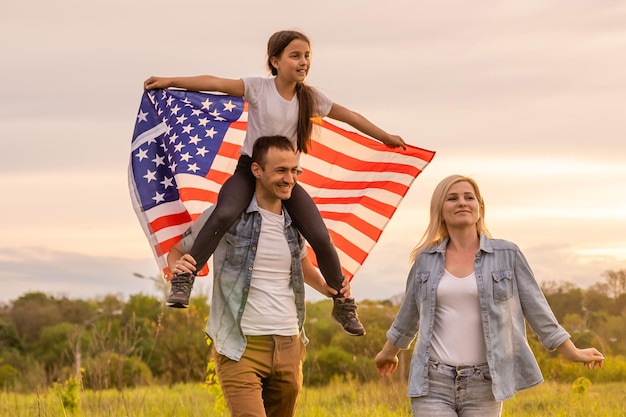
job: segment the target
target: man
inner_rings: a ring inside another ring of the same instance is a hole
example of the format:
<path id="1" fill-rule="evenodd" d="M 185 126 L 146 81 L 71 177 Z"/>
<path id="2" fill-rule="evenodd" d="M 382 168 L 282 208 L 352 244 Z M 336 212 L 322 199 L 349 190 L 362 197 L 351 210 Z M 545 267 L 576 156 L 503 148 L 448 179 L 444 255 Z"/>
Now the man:
<path id="1" fill-rule="evenodd" d="M 336 291 L 329 287 L 307 257 L 304 241 L 283 208 L 282 201 L 289 198 L 298 174 L 297 157 L 289 140 L 281 136 L 260 137 L 254 144 L 251 169 L 255 179 L 255 194 L 247 209 L 221 240 L 214 254 L 214 283 L 211 308 L 206 330 L 212 341 L 217 373 L 232 417 L 246 416 L 273 417 L 292 417 L 295 413 L 297 401 L 302 385 L 302 365 L 305 355 L 305 345 L 308 341 L 303 330 L 305 310 L 304 282 L 327 296 L 336 295 Z M 170 250 L 168 261 L 173 273 L 194 273 L 195 261 L 187 252 L 191 247 L 198 231 L 211 213 L 209 208 L 194 224 L 179 243 Z M 345 296 L 349 296 L 349 285 L 345 285 L 341 292 Z"/>

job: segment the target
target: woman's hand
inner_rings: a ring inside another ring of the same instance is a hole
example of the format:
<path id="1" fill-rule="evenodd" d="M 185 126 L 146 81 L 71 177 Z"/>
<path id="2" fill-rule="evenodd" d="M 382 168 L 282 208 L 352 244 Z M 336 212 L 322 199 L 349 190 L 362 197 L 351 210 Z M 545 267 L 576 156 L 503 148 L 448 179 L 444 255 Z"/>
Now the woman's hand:
<path id="1" fill-rule="evenodd" d="M 592 369 L 601 368 L 603 364 L 604 358 L 603 354 L 595 348 L 578 349 L 570 339 L 568 339 L 557 348 L 558 352 L 564 356 L 569 360 L 575 362 L 582 362 L 587 369 Z"/>
<path id="2" fill-rule="evenodd" d="M 375 356 L 375 361 L 378 371 L 379 377 L 385 377 L 391 375 L 397 369 L 399 360 L 397 356 L 400 350 L 391 344 L 391 342 L 387 341 L 380 352 Z"/>

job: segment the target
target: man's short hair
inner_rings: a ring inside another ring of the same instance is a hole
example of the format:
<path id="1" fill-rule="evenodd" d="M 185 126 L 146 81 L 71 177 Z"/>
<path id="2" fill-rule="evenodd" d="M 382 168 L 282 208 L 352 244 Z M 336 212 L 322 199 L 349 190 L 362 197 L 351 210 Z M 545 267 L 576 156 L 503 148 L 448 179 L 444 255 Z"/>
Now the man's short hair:
<path id="1" fill-rule="evenodd" d="M 252 162 L 255 162 L 263 168 L 265 164 L 267 154 L 270 148 L 276 148 L 280 150 L 295 152 L 293 145 L 286 137 L 278 135 L 273 136 L 263 136 L 257 139 L 253 145 Z"/>

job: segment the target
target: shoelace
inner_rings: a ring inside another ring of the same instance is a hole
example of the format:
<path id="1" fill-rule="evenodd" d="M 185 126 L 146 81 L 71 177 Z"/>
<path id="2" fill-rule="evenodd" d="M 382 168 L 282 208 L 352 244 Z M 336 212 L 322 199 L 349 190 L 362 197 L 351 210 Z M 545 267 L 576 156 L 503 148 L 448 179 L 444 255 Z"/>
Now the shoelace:
<path id="1" fill-rule="evenodd" d="M 348 319 L 352 321 L 356 321 L 357 320 L 356 313 L 356 308 L 357 308 L 355 304 L 341 303 L 343 304 L 339 304 L 340 307 L 343 312 L 343 313 Z"/>
<path id="2" fill-rule="evenodd" d="M 191 287 L 190 282 L 186 280 L 174 281 L 174 278 L 172 281 L 172 291 L 177 294 L 182 293 L 184 294 L 188 292 Z"/>

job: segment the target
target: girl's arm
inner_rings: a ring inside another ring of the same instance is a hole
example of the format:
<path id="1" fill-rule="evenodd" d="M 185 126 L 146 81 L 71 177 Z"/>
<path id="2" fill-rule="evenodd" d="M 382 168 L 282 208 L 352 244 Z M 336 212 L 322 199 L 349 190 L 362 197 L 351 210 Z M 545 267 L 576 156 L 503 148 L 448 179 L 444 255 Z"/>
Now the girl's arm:
<path id="1" fill-rule="evenodd" d="M 144 88 L 148 90 L 155 89 L 179 88 L 191 91 L 208 91 L 219 92 L 233 96 L 239 97 L 243 97 L 244 93 L 244 82 L 240 79 L 231 79 L 218 77 L 210 75 L 199 75 L 201 76 L 181 77 L 159 77 L 153 76 L 147 79 L 144 83 Z"/>
<path id="2" fill-rule="evenodd" d="M 328 117 L 348 124 L 361 132 L 378 140 L 389 147 L 401 147 L 406 150 L 406 144 L 400 136 L 396 135 L 392 135 L 381 129 L 375 125 L 363 116 L 353 111 L 335 103 L 333 103 L 330 111 Z"/>

